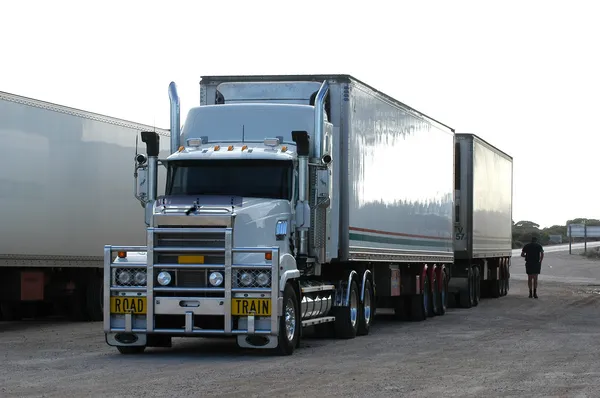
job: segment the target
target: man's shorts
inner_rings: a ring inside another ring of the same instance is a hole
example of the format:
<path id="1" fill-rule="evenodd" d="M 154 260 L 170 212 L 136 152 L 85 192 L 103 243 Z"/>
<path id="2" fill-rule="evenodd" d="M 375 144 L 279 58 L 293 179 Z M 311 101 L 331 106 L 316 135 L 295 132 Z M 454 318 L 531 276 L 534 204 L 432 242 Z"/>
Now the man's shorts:
<path id="1" fill-rule="evenodd" d="M 529 275 L 536 275 L 540 274 L 541 270 L 541 264 L 539 263 L 527 263 L 526 266 L 526 273 Z"/>

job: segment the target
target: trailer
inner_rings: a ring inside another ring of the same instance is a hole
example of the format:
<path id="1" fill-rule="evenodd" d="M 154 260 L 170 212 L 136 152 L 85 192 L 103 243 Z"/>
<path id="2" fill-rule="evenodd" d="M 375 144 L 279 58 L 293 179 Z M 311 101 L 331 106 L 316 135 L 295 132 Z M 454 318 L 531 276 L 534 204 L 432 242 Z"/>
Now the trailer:
<path id="1" fill-rule="evenodd" d="M 455 260 L 452 269 L 452 281 L 450 285 L 450 292 L 456 295 L 456 301 L 463 309 L 478 305 L 480 297 L 490 297 L 495 298 L 506 295 L 509 289 L 510 269 L 512 254 L 512 212 L 513 158 L 474 134 L 455 134 Z"/>
<path id="2" fill-rule="evenodd" d="M 153 176 L 160 164 L 168 169 L 164 195 L 157 195 L 155 182 L 150 177 L 146 197 L 146 245 L 105 246 L 104 332 L 107 344 L 126 354 L 143 352 L 146 347 L 169 347 L 172 337 L 232 336 L 240 347 L 276 349 L 282 355 L 292 354 L 306 328 L 315 326 L 317 332 L 347 338 L 368 334 L 377 308 L 391 308 L 398 317 L 418 321 L 447 312 L 452 274 L 461 280 L 461 268 L 455 262 L 457 222 L 455 218 L 455 130 L 349 75 L 208 76 L 200 79 L 200 105 L 191 109 L 180 131 L 179 100 L 174 82 L 168 87 L 171 103 L 170 156 L 159 159 L 160 136 L 148 130 L 140 134 L 148 155 L 134 166 Z M 459 297 L 466 287 L 459 284 L 452 287 Z M 475 217 L 478 223 L 488 217 L 484 204 L 482 216 Z M 132 275 L 145 272 L 146 276 L 136 283 Z"/>
<path id="3" fill-rule="evenodd" d="M 75 319 L 101 321 L 103 316 L 102 298 L 103 242 L 123 240 L 140 244 L 145 243 L 143 207 L 131 200 L 134 184 L 127 170 L 131 168 L 139 131 L 154 130 L 153 127 L 7 93 L 0 91 L 0 134 L 3 140 L 0 150 L 2 165 L 0 169 L 0 221 L 0 273 L 0 312 L 3 320 L 12 320 L 37 313 L 47 306 L 52 314 L 57 310 L 64 310 Z M 158 135 L 169 138 L 169 130 L 155 129 Z M 161 169 L 159 180 L 165 182 L 165 171 Z M 168 154 L 169 146 L 165 145 L 162 152 Z"/>

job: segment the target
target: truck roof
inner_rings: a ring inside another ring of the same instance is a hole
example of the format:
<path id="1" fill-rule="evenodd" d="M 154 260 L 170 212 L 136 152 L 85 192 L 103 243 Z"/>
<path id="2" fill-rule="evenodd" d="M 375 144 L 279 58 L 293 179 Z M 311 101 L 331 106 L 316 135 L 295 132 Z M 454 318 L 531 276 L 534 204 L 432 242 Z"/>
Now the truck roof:
<path id="1" fill-rule="evenodd" d="M 169 137 L 170 133 L 169 130 L 142 124 L 127 120 L 78 109 L 65 106 L 48 102 L 27 97 L 0 91 L 0 100 L 5 100 L 11 102 L 48 110 L 88 119 L 95 120 L 115 125 L 136 129 L 142 131 L 155 131 L 160 135 Z"/>
<path id="2" fill-rule="evenodd" d="M 454 133 L 457 138 L 463 137 L 472 138 L 480 142 L 493 149 L 497 152 L 508 158 L 512 161 L 513 157 L 495 146 L 491 144 L 479 136 L 475 134 L 469 133 Z"/>
<path id="3" fill-rule="evenodd" d="M 308 74 L 304 75 L 221 75 L 213 75 L 201 76 L 201 83 L 222 82 L 251 81 L 310 81 L 321 82 L 325 80 L 333 80 L 346 83 L 357 83 L 371 90 L 392 102 L 411 110 L 419 115 L 455 132 L 455 129 L 409 106 L 381 91 L 348 74 Z"/>

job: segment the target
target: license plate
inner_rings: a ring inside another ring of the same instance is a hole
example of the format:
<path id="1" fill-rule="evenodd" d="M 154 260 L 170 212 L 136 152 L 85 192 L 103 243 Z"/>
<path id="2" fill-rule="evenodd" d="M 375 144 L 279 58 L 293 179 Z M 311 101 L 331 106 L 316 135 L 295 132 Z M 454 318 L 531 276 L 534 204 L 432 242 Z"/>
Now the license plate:
<path id="1" fill-rule="evenodd" d="M 111 297 L 110 304 L 110 312 L 114 314 L 124 314 L 129 313 L 136 314 L 146 314 L 146 303 L 147 305 L 146 297 Z"/>
<path id="2" fill-rule="evenodd" d="M 204 256 L 184 255 L 180 256 L 178 256 L 178 263 L 181 264 L 204 264 Z"/>
<path id="3" fill-rule="evenodd" d="M 271 316 L 271 299 L 245 298 L 241 299 L 233 298 L 232 301 L 232 315 L 237 316 L 247 316 L 253 314 L 256 316 Z"/>

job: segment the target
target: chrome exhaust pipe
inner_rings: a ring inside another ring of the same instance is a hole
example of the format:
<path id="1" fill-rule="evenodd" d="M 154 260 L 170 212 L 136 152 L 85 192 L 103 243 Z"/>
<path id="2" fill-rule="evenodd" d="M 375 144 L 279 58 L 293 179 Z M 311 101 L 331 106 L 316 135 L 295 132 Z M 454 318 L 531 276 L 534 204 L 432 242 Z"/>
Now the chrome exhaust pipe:
<path id="1" fill-rule="evenodd" d="M 314 104 L 315 108 L 314 129 L 313 158 L 320 159 L 322 155 L 323 142 L 324 130 L 324 114 L 325 116 L 324 106 L 325 98 L 329 90 L 329 83 L 325 80 L 322 84 L 316 96 Z"/>
<path id="2" fill-rule="evenodd" d="M 176 153 L 180 146 L 180 127 L 181 129 L 180 120 L 180 100 L 178 95 L 176 86 L 175 82 L 170 82 L 168 90 L 170 102 L 170 153 Z"/>

